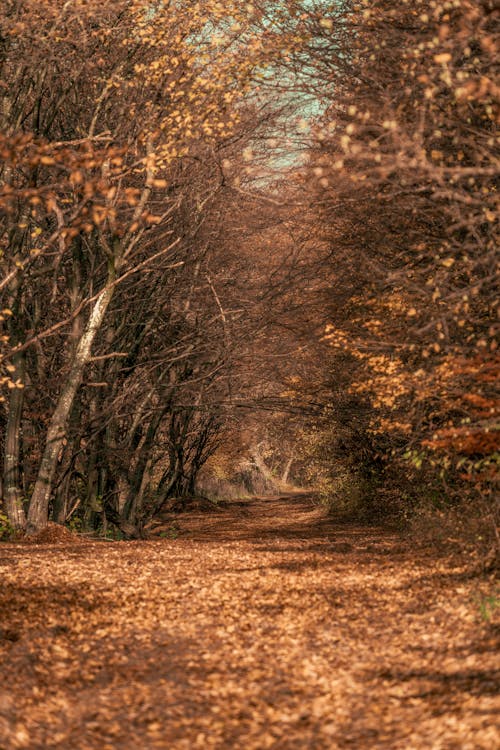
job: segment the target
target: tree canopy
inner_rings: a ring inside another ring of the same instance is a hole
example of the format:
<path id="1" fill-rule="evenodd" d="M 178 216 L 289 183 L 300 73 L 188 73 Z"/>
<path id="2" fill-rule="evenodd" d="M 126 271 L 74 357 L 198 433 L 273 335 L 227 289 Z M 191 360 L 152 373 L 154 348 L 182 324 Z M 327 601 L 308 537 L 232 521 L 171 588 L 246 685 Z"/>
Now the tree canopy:
<path id="1" fill-rule="evenodd" d="M 113 0 L 109 2 L 5 0 L 0 11 L 0 65 L 2 96 L 0 115 L 0 201 L 3 508 L 11 528 L 35 533 L 51 520 L 105 530 L 110 523 L 127 536 L 142 536 L 150 520 L 170 501 L 182 506 L 209 487 L 228 492 L 232 481 L 252 489 L 258 475 L 265 490 L 287 482 L 317 487 L 330 504 L 370 517 L 406 518 L 418 507 L 455 508 L 464 503 L 486 523 L 488 540 L 498 539 L 498 265 L 498 6 L 490 0 L 297 2 L 218 3 L 213 0 L 186 3 Z"/>

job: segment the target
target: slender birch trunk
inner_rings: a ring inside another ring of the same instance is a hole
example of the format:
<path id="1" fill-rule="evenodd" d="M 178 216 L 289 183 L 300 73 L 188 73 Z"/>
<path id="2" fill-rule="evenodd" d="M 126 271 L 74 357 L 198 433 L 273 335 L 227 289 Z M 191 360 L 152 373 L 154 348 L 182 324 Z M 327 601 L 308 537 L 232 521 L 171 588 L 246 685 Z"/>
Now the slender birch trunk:
<path id="1" fill-rule="evenodd" d="M 58 460 L 67 431 L 67 425 L 77 391 L 81 384 L 85 367 L 90 359 L 92 345 L 105 317 L 106 311 L 113 295 L 114 286 L 111 282 L 102 291 L 96 301 L 75 352 L 70 372 L 59 398 L 48 429 L 46 444 L 30 504 L 28 515 L 27 532 L 31 534 L 46 526 L 48 521 L 48 509 L 52 486 Z"/>
<path id="2" fill-rule="evenodd" d="M 284 468 L 281 478 L 281 482 L 285 484 L 289 481 L 288 480 L 291 468 L 295 459 L 294 455 L 292 454 L 290 458 L 288 460 Z"/>
<path id="3" fill-rule="evenodd" d="M 255 465 L 262 476 L 267 482 L 273 484 L 275 480 L 274 476 L 269 468 L 266 464 L 264 459 L 259 451 L 259 447 L 258 446 L 253 449 L 251 454 Z"/>

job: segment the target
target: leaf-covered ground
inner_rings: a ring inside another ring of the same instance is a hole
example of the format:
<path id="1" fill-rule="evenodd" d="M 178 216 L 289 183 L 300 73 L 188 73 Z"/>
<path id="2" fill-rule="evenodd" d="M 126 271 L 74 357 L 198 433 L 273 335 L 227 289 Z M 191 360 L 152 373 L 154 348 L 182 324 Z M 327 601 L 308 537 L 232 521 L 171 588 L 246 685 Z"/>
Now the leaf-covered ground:
<path id="1" fill-rule="evenodd" d="M 499 704 L 498 626 L 482 619 L 493 582 L 468 577 L 461 562 L 416 550 L 396 536 L 371 528 L 335 526 L 305 497 L 293 497 L 236 504 L 215 514 L 197 513 L 165 528 L 169 537 L 147 542 L 86 542 L 68 535 L 57 543 L 1 544 L 0 645 L 0 749 L 123 750 L 220 748 L 248 750 L 358 749 L 489 750 L 500 746 L 496 717 Z"/>

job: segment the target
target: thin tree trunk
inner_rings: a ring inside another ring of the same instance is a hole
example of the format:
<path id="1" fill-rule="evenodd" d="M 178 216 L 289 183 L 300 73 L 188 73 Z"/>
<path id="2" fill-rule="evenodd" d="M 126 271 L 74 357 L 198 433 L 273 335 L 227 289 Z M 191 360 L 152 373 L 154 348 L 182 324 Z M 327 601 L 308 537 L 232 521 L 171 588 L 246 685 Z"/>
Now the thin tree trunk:
<path id="1" fill-rule="evenodd" d="M 76 350 L 70 372 L 59 398 L 48 429 L 46 444 L 30 504 L 28 516 L 27 533 L 32 534 L 46 526 L 48 521 L 48 509 L 53 479 L 56 470 L 58 458 L 67 432 L 67 425 L 75 397 L 82 380 L 84 369 L 90 358 L 92 345 L 98 331 L 104 319 L 107 308 L 113 296 L 114 287 L 112 283 L 108 283 L 97 299 Z"/>
<path id="2" fill-rule="evenodd" d="M 145 480 L 148 475 L 148 469 L 151 463 L 150 459 L 156 436 L 158 430 L 164 415 L 169 408 L 168 405 L 156 412 L 153 416 L 148 427 L 145 438 L 140 448 L 137 462 L 134 471 L 128 498 L 124 508 L 123 515 L 126 520 L 132 523 L 136 521 L 137 512 L 141 510 L 142 500 L 142 496 L 144 492 Z"/>
<path id="3" fill-rule="evenodd" d="M 22 491 L 20 487 L 20 475 L 21 425 L 24 397 L 24 389 L 15 388 L 11 391 L 6 429 L 4 463 L 4 499 L 6 511 L 10 524 L 17 530 L 25 529 L 26 519 L 22 502 Z M 11 374 L 14 382 L 18 380 L 22 382 L 24 380 L 25 362 L 24 353 L 19 353 L 13 356 L 12 361 L 15 371 Z"/>
<path id="4" fill-rule="evenodd" d="M 254 447 L 251 453 L 254 463 L 258 470 L 266 481 L 270 483 L 274 483 L 275 479 L 270 469 L 266 464 L 264 459 L 261 455 L 259 451 L 259 446 Z"/>
<path id="5" fill-rule="evenodd" d="M 69 509 L 68 506 L 68 499 L 71 480 L 71 473 L 68 471 L 59 485 L 55 493 L 53 504 L 53 518 L 55 522 L 61 525 L 65 523 Z"/>
<path id="6" fill-rule="evenodd" d="M 285 466 L 282 474 L 281 481 L 285 484 L 288 482 L 289 474 L 295 458 L 293 454 L 292 455 L 288 460 Z"/>
<path id="7" fill-rule="evenodd" d="M 91 527 L 94 514 L 97 508 L 98 482 L 97 457 L 98 447 L 99 443 L 98 436 L 94 435 L 90 441 L 90 445 L 87 452 L 87 468 L 86 472 L 87 480 L 84 513 L 84 525 L 86 529 Z M 89 418 L 91 427 L 96 421 L 95 417 L 97 410 L 97 395 L 90 400 L 89 409 Z"/>
<path id="8" fill-rule="evenodd" d="M 163 475 L 158 486 L 153 511 L 153 515 L 159 511 L 169 497 L 174 487 L 179 484 L 182 476 L 182 468 L 179 462 L 175 460 L 173 469 L 170 467 Z"/>

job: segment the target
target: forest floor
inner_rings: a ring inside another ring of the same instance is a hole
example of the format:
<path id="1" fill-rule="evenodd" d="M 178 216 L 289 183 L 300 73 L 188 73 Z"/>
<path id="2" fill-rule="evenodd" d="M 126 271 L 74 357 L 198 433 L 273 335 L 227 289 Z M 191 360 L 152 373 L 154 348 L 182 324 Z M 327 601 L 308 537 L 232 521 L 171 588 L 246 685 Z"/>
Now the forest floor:
<path id="1" fill-rule="evenodd" d="M 165 537 L 143 542 L 104 542 L 84 540 L 67 532 L 39 537 L 35 543 L 0 544 L 0 748 L 39 750 L 193 750 L 205 748 L 236 750 L 333 750 L 337 748 L 409 750 L 491 750 L 500 746 L 497 718 L 500 708 L 499 627 L 488 607 L 494 582 L 468 574 L 465 561 L 415 547 L 396 534 L 375 528 L 336 524 L 304 495 L 233 503 L 214 513 L 190 513 L 166 524 Z"/>

